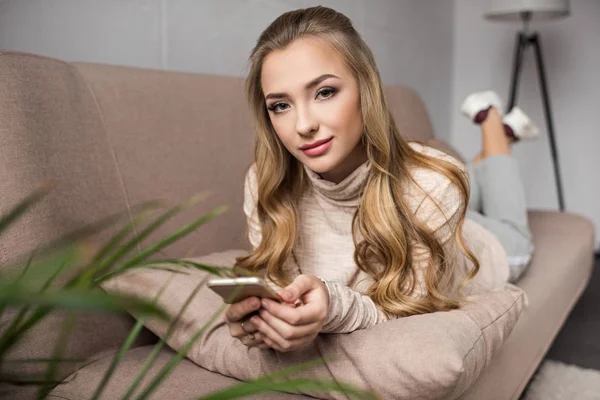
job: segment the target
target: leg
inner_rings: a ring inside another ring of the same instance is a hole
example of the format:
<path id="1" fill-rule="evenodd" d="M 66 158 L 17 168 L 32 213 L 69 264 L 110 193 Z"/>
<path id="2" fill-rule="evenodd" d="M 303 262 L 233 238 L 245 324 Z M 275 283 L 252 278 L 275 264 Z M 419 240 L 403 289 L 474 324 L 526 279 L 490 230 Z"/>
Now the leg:
<path id="1" fill-rule="evenodd" d="M 498 112 L 496 108 L 492 107 L 489 111 L 486 119 L 481 123 L 482 135 L 482 151 L 481 153 L 482 159 L 496 155 L 510 155 L 511 151 L 510 147 L 511 139 L 506 134 L 500 113 Z"/>
<path id="2" fill-rule="evenodd" d="M 531 234 L 527 217 L 527 209 L 523 187 L 519 174 L 519 167 L 515 159 L 510 156 L 510 139 L 505 135 L 501 119 L 492 117 L 482 123 L 483 147 L 481 160 L 472 167 L 481 193 L 481 214 L 470 212 L 469 217 L 496 235 L 506 251 L 511 272 L 510 279 L 514 283 L 521 275 L 529 263 L 533 249 L 531 242 Z"/>
<path id="3" fill-rule="evenodd" d="M 533 250 L 528 222 L 524 190 L 519 175 L 518 165 L 511 155 L 511 144 L 518 139 L 537 137 L 539 131 L 531 119 L 515 106 L 508 115 L 502 117 L 499 97 L 491 91 L 470 94 L 461 105 L 461 111 L 475 123 L 480 124 L 482 131 L 482 150 L 469 167 L 471 185 L 476 188 L 476 192 L 472 191 L 469 203 L 468 217 L 483 226 L 496 235 L 506 251 L 511 269 L 511 283 L 518 279 L 528 264 Z"/>
<path id="4" fill-rule="evenodd" d="M 472 163 L 467 163 L 466 166 L 468 174 L 469 179 L 470 193 L 469 198 L 468 209 L 476 211 L 481 213 L 481 195 L 479 186 L 476 178 L 476 174 L 474 168 L 474 162 Z"/>
<path id="5" fill-rule="evenodd" d="M 527 228 L 523 233 L 523 229 L 501 220 L 491 218 L 476 211 L 472 210 L 468 210 L 467 217 L 493 233 L 502 245 L 506 252 L 510 271 L 509 282 L 516 283 L 528 266 L 532 256 L 533 251 L 533 247 L 530 240 L 530 234 Z"/>
<path id="6" fill-rule="evenodd" d="M 525 196 L 516 161 L 512 158 L 510 149 L 511 139 L 506 135 L 500 114 L 492 107 L 487 118 L 481 123 L 483 148 L 478 160 L 473 166 L 474 179 L 480 192 L 481 204 L 481 213 L 470 212 L 469 217 L 495 234 L 506 250 L 511 271 L 511 282 L 516 281 L 520 276 L 529 262 L 532 250 L 531 235 L 528 224 Z"/>
<path id="7" fill-rule="evenodd" d="M 471 189 L 469 201 L 469 208 L 478 212 L 482 212 L 481 191 L 477 179 L 474 165 L 477 164 L 487 157 L 498 154 L 510 154 L 510 144 L 503 127 L 501 117 L 498 111 L 493 107 L 485 111 L 485 118 L 480 121 L 482 130 L 482 139 L 483 149 L 467 167 L 469 176 Z"/>

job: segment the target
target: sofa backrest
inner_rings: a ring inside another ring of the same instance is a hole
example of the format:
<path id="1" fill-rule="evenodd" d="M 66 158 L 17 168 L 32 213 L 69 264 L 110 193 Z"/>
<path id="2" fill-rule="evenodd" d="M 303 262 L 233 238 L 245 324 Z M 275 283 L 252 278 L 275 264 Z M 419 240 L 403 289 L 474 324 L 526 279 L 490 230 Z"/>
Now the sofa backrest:
<path id="1" fill-rule="evenodd" d="M 0 266 L 16 255 L 27 253 L 39 246 L 92 222 L 152 199 L 160 199 L 171 206 L 195 194 L 208 190 L 213 193 L 206 201 L 176 217 L 146 241 L 145 246 L 219 205 L 228 205 L 228 211 L 186 238 L 165 249 L 163 256 L 187 257 L 246 246 L 244 217 L 242 209 L 244 175 L 252 160 L 254 132 L 250 114 L 246 106 L 241 78 L 161 71 L 83 63 L 68 63 L 55 59 L 17 52 L 0 52 L 0 213 L 4 213 L 41 184 L 52 179 L 56 186 L 45 199 L 0 237 Z M 427 140 L 432 137 L 431 125 L 422 102 L 413 91 L 405 87 L 388 87 L 387 94 L 392 112 L 401 132 L 411 139 Z M 88 321 L 85 336 L 75 328 L 71 337 L 80 347 L 76 355 L 83 356 L 110 349 L 121 342 L 132 321 L 95 317 Z M 19 356 L 50 356 L 52 337 L 46 337 L 43 354 L 28 350 Z M 58 322 L 49 320 L 53 327 L 44 326 L 42 331 L 53 330 Z"/>
<path id="2" fill-rule="evenodd" d="M 46 180 L 55 180 L 56 187 L 45 200 L 2 239 L 0 246 L 0 263 L 18 252 L 29 251 L 39 244 L 107 215 L 151 199 L 160 199 L 171 205 L 207 190 L 213 193 L 205 202 L 176 218 L 150 239 L 147 243 L 219 205 L 228 205 L 228 211 L 189 237 L 171 246 L 164 253 L 170 256 L 200 255 L 209 252 L 245 246 L 242 189 L 245 171 L 252 161 L 254 132 L 250 114 L 245 103 L 242 78 L 237 78 L 81 63 L 67 63 L 50 58 L 5 51 L 0 57 L 0 183 L 0 212 L 6 210 Z M 401 132 L 411 139 L 426 140 L 432 136 L 431 126 L 423 104 L 413 91 L 405 87 L 388 87 L 387 94 L 392 112 Z"/>

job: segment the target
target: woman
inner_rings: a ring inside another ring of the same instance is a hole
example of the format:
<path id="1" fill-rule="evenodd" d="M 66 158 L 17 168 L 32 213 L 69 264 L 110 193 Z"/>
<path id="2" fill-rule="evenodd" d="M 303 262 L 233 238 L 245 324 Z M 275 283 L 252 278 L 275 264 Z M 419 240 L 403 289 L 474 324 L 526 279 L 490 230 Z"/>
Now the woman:
<path id="1" fill-rule="evenodd" d="M 462 164 L 447 154 L 416 143 L 408 144 L 400 135 L 387 106 L 380 77 L 372 53 L 345 16 L 324 6 L 285 13 L 274 21 L 261 35 L 251 55 L 247 91 L 257 130 L 255 161 L 246 176 L 244 210 L 248 218 L 248 232 L 253 251 L 237 260 L 236 267 L 263 274 L 279 291 L 284 303 L 253 297 L 231 305 L 224 316 L 232 335 L 250 347 L 290 351 L 310 343 L 318 333 L 343 333 L 367 328 L 392 318 L 458 308 L 464 299 L 463 290 L 501 290 L 508 279 L 509 270 L 505 251 L 494 235 L 470 219 L 465 219 L 469 194 L 468 176 Z"/>

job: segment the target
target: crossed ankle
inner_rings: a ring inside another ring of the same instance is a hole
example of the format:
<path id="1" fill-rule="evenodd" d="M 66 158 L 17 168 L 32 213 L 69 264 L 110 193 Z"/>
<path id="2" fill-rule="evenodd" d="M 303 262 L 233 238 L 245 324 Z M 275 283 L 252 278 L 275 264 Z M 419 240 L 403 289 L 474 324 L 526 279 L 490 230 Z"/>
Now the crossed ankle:
<path id="1" fill-rule="evenodd" d="M 503 125 L 506 136 L 514 142 L 523 139 L 536 138 L 539 134 L 539 129 L 535 124 L 519 107 L 515 107 L 507 114 L 502 117 L 502 103 L 498 95 L 494 91 L 488 91 L 472 93 L 464 100 L 461 106 L 461 112 L 476 124 L 482 124 L 488 117 L 493 107 L 501 117 L 501 122 Z"/>
<path id="2" fill-rule="evenodd" d="M 513 129 L 508 125 L 505 123 L 503 123 L 504 130 L 506 135 L 511 141 L 515 142 L 519 141 L 519 137 L 516 136 Z"/>
<path id="3" fill-rule="evenodd" d="M 477 124 L 481 124 L 487 117 L 492 106 L 487 107 L 489 108 L 480 111 L 476 114 L 473 120 L 473 122 Z"/>

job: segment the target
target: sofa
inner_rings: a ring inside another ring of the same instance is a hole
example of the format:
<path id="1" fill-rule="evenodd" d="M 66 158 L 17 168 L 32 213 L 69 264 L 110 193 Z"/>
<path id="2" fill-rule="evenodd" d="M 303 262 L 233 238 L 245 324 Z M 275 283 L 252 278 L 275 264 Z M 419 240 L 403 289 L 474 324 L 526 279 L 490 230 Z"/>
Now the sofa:
<path id="1" fill-rule="evenodd" d="M 162 251 L 165 257 L 182 257 L 248 247 L 242 204 L 244 174 L 252 159 L 254 133 L 250 113 L 246 106 L 241 78 L 153 70 L 85 63 L 73 63 L 31 54 L 3 50 L 0 55 L 0 211 L 5 211 L 41 184 L 51 179 L 56 185 L 47 197 L 0 238 L 0 264 L 87 224 L 154 198 L 172 205 L 205 189 L 212 194 L 201 206 L 203 212 L 225 203 L 230 210 L 192 234 Z M 518 399 L 587 284 L 593 265 L 594 229 L 589 220 L 570 213 L 531 210 L 529 214 L 535 249 L 532 264 L 516 285 L 526 292 L 529 303 L 502 348 L 468 390 L 460 395 L 460 399 Z M 82 313 L 77 317 L 66 348 L 70 357 L 86 359 L 84 363 L 61 364 L 56 376 L 62 381 L 48 397 L 54 399 L 87 399 L 85 388 L 100 380 L 110 358 L 117 351 L 136 320 L 128 315 Z M 398 86 L 386 88 L 391 110 L 402 134 L 454 153 L 448 144 L 435 138 L 427 112 L 418 95 L 408 87 Z M 203 395 L 238 382 L 234 379 L 202 368 L 185 358 L 163 385 L 161 398 L 180 399 Z M 58 313 L 45 320 L 23 338 L 15 350 L 14 357 L 42 358 L 50 356 L 64 316 Z M 30 364 L 7 370 L 4 365 L 0 375 L 0 398 L 29 399 L 35 397 L 35 389 L 22 383 L 39 371 L 40 365 Z M 122 376 L 133 376 L 151 350 L 158 337 L 145 329 L 125 356 Z M 197 216 L 197 208 L 181 213 L 144 242 L 148 243 Z M 273 393 L 254 398 L 308 398 L 301 395 Z M 165 347 L 158 358 L 165 361 L 174 351 Z M 0 322 L 0 331 L 6 323 L 5 315 Z"/>

